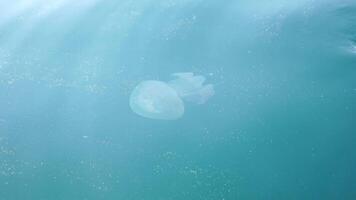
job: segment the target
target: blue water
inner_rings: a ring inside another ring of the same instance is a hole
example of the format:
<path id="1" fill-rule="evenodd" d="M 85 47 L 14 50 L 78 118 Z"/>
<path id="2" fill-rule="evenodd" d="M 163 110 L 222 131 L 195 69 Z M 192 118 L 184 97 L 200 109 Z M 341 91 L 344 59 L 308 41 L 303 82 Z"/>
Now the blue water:
<path id="1" fill-rule="evenodd" d="M 351 0 L 260 0 L 228 0 L 222 1 L 204 0 L 1 0 L 0 5 L 0 200 L 243 200 L 356 200 L 356 2 Z M 129 95 L 137 84 L 144 80 L 169 80 L 169 75 L 177 72 L 192 72 L 205 76 L 215 87 L 215 95 L 204 105 L 185 104 L 186 114 L 178 120 L 168 121 L 147 119 L 135 114 L 129 107 Z"/>

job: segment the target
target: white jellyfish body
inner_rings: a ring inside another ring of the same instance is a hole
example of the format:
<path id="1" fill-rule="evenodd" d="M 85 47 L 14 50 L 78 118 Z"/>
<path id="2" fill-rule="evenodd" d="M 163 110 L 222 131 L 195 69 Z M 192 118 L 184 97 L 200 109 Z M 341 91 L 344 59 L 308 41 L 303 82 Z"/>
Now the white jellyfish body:
<path id="1" fill-rule="evenodd" d="M 205 77 L 201 76 L 196 76 L 192 73 L 176 73 L 171 75 L 176 78 L 166 83 L 166 82 L 151 80 L 141 82 L 133 91 L 130 97 L 130 106 L 133 112 L 141 116 L 152 119 L 170 120 L 174 120 L 178 119 L 184 115 L 184 104 L 183 100 L 200 104 L 204 103 L 215 94 L 214 89 L 212 84 L 204 85 Z"/>
<path id="2" fill-rule="evenodd" d="M 133 91 L 130 98 L 130 106 L 133 111 L 139 115 L 148 118 L 155 119 L 170 120 L 174 120 L 180 118 L 184 113 L 184 103 L 178 95 L 176 91 L 165 83 L 160 81 L 155 81 L 151 80 L 141 82 Z"/>

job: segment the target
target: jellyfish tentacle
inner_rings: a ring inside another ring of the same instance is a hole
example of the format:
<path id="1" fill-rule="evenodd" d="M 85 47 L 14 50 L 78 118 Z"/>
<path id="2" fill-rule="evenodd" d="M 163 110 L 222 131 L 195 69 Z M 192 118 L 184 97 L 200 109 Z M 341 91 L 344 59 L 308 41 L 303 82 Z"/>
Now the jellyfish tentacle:
<path id="1" fill-rule="evenodd" d="M 203 104 L 211 97 L 215 94 L 214 88 L 212 84 L 203 85 L 207 79 L 203 76 L 199 75 L 194 75 L 194 73 L 190 72 L 185 72 L 181 73 L 175 73 L 171 75 L 176 78 L 168 82 L 168 85 L 177 91 L 178 94 L 183 100 L 199 104 Z"/>

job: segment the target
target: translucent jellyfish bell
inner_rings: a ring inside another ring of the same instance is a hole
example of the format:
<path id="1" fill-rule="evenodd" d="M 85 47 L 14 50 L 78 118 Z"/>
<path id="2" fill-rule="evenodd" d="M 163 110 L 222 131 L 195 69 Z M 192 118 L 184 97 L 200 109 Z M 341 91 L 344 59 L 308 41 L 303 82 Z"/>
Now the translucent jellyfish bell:
<path id="1" fill-rule="evenodd" d="M 170 120 L 174 120 L 180 118 L 184 113 L 184 103 L 178 95 L 176 91 L 165 83 L 160 81 L 155 81 L 151 80 L 141 82 L 134 90 L 131 95 L 130 100 L 130 106 L 133 111 L 137 114 L 144 117 L 154 119 Z"/>
<path id="2" fill-rule="evenodd" d="M 208 99 L 214 95 L 214 89 L 212 84 L 204 85 L 205 77 L 201 76 L 197 76 L 192 73 L 176 73 L 171 75 L 175 78 L 167 83 L 160 81 L 149 80 L 141 82 L 133 91 L 130 98 L 130 108 L 137 114 L 144 117 L 153 119 L 174 120 L 183 116 L 184 112 L 184 104 L 183 100 L 201 104 L 205 103 Z"/>

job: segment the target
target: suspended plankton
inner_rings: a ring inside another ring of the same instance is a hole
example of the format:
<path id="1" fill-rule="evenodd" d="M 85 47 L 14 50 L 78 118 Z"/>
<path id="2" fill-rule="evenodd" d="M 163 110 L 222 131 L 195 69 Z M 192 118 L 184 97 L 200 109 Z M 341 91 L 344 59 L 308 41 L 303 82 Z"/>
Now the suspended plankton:
<path id="1" fill-rule="evenodd" d="M 130 106 L 133 112 L 143 117 L 152 119 L 169 120 L 175 120 L 181 118 L 184 114 L 185 110 L 184 105 L 184 101 L 192 102 L 198 104 L 204 104 L 208 99 L 214 95 L 214 88 L 212 84 L 203 85 L 206 80 L 204 76 L 196 75 L 192 73 L 176 73 L 172 75 L 174 79 L 167 82 L 152 80 L 144 81 L 138 84 L 130 96 Z"/>

